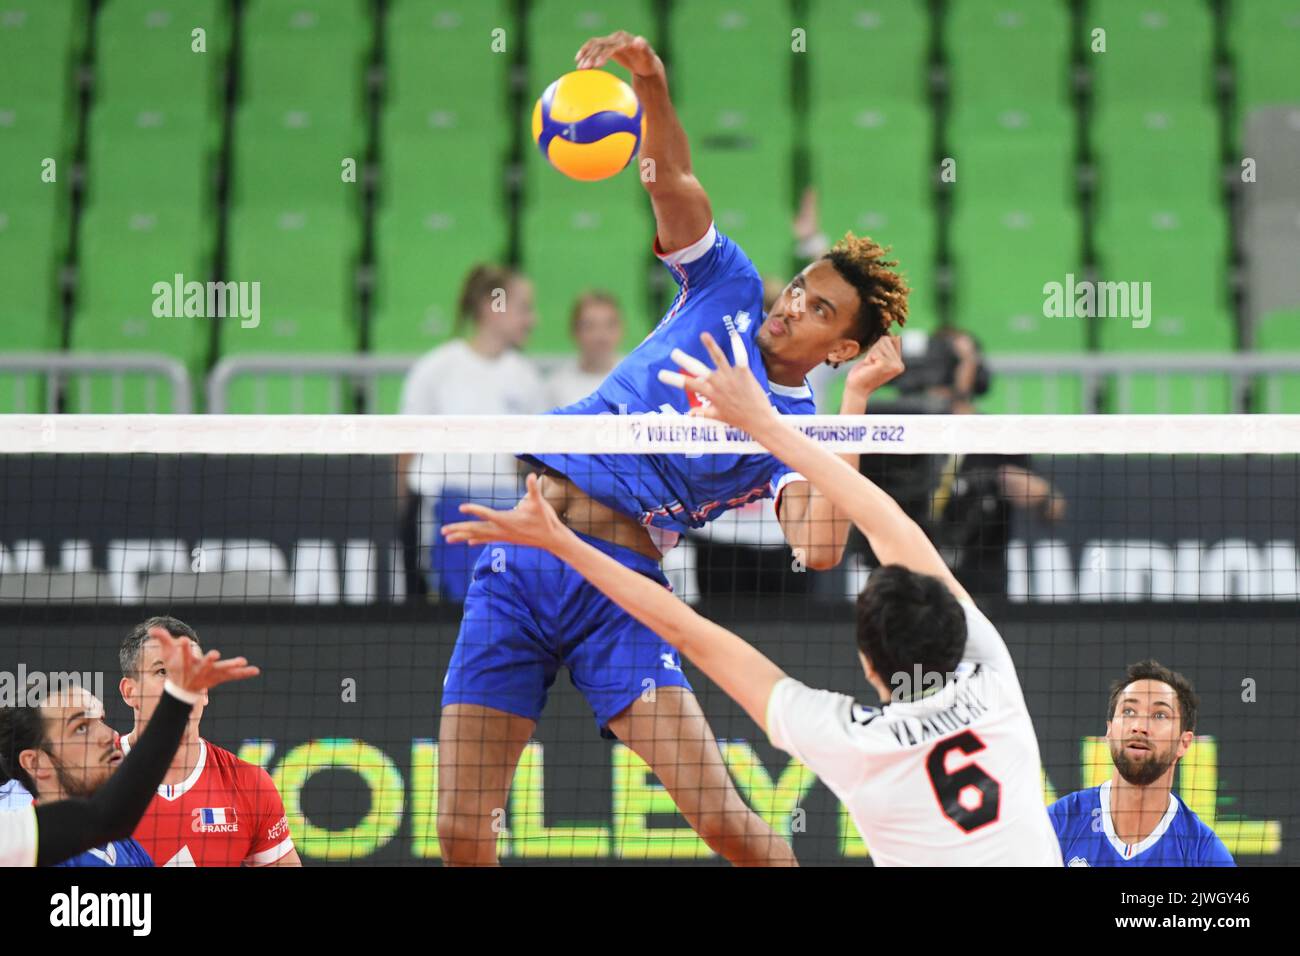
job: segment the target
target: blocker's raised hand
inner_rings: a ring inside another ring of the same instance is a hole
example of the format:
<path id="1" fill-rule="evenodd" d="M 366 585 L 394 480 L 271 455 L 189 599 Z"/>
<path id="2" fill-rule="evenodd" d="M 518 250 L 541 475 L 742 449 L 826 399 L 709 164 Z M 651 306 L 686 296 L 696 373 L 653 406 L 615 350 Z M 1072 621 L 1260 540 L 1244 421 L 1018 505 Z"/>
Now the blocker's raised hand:
<path id="1" fill-rule="evenodd" d="M 445 525 L 441 529 L 446 541 L 479 545 L 491 542 L 504 542 L 546 549 L 550 549 L 570 533 L 560 520 L 550 503 L 542 496 L 537 476 L 531 473 L 527 478 L 527 493 L 512 511 L 499 511 L 475 504 L 464 504 L 459 507 L 462 513 L 473 515 L 481 520 L 457 522 Z"/>
<path id="2" fill-rule="evenodd" d="M 210 650 L 205 654 L 201 654 L 194 643 L 188 638 L 175 638 L 162 627 L 149 628 L 148 636 L 159 644 L 167 677 L 174 685 L 188 692 L 199 693 L 223 683 L 247 679 L 258 675 L 261 671 L 255 666 L 249 665 L 244 657 L 222 659 L 216 650 Z"/>
<path id="3" fill-rule="evenodd" d="M 690 410 L 693 416 L 714 419 L 750 431 L 777 414 L 768 397 L 748 367 L 748 356 L 742 339 L 735 331 L 730 335 L 734 364 L 727 357 L 710 333 L 706 332 L 699 336 L 715 365 L 714 370 L 679 350 L 674 351 L 673 358 L 691 374 L 661 371 L 659 377 L 661 381 L 699 394 L 708 404 Z"/>

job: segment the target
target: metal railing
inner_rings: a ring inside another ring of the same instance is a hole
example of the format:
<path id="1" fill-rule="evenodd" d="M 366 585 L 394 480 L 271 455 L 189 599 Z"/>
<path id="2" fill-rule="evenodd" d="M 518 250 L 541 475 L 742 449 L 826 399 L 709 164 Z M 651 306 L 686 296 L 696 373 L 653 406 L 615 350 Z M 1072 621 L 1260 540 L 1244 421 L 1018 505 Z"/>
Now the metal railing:
<path id="1" fill-rule="evenodd" d="M 321 410 L 328 413 L 350 412 L 348 397 L 350 393 L 362 395 L 363 409 L 373 412 L 379 408 L 379 382 L 384 377 L 404 377 L 421 356 L 417 355 L 315 356 L 289 356 L 249 355 L 228 357 L 218 362 L 208 377 L 206 393 L 208 412 L 218 414 L 226 413 L 231 407 L 232 386 L 241 380 L 269 376 L 300 382 L 308 378 L 326 379 L 332 406 Z M 566 358 L 562 356 L 532 356 L 544 374 Z M 279 409 L 289 413 L 301 413 L 306 410 L 300 406 Z"/>
<path id="2" fill-rule="evenodd" d="M 4 401 L 3 405 L 13 411 L 53 412 L 59 409 L 59 395 L 67 389 L 66 399 L 78 410 L 117 413 L 128 411 L 165 411 L 181 414 L 192 413 L 191 378 L 184 364 L 171 357 L 148 353 L 126 353 L 100 356 L 68 353 L 35 352 L 31 353 L 0 353 L 0 378 L 14 380 L 3 385 L 13 389 L 12 402 Z M 126 393 L 128 377 L 144 376 L 143 408 L 128 408 Z M 26 409 L 26 387 L 43 379 L 44 409 Z M 95 378 L 107 378 L 110 401 L 101 403 L 92 393 Z M 170 403 L 164 407 L 158 400 L 159 383 L 170 390 Z"/>
<path id="3" fill-rule="evenodd" d="M 1016 384 L 1045 379 L 1049 393 L 1060 398 L 1061 407 L 1034 409 L 1047 412 L 1077 409 L 1087 413 L 1099 413 L 1108 384 L 1114 383 L 1114 412 L 1127 412 L 1133 379 L 1147 375 L 1162 380 L 1197 375 L 1226 377 L 1230 384 L 1233 411 L 1246 410 L 1246 398 L 1257 385 L 1263 389 L 1254 411 L 1300 412 L 1300 408 L 1282 408 L 1281 377 L 1295 375 L 1300 382 L 1300 353 L 1214 355 L 1160 354 L 1144 355 L 997 355 L 986 358 L 992 374 L 1014 393 Z M 0 378 L 16 377 L 13 404 L 3 403 L 13 411 L 25 411 L 22 378 L 44 379 L 45 412 L 53 411 L 62 390 L 78 410 L 125 411 L 125 377 L 146 375 L 146 411 L 158 410 L 155 382 L 170 388 L 170 411 L 188 414 L 192 409 L 190 378 L 184 364 L 170 357 L 148 354 L 91 356 L 60 353 L 4 353 L 0 355 Z M 256 389 L 275 379 L 296 383 L 289 398 L 303 394 L 302 382 L 324 378 L 329 401 L 318 411 L 335 413 L 355 411 L 351 396 L 360 396 L 363 410 L 374 411 L 380 408 L 380 381 L 403 378 L 418 359 L 419 355 L 315 356 L 251 355 L 223 358 L 206 381 L 206 410 L 212 414 L 230 411 L 233 386 L 251 381 Z M 90 379 L 106 376 L 110 386 L 109 402 L 92 400 Z M 544 375 L 566 359 L 550 355 L 533 357 Z M 283 407 L 277 411 L 302 412 L 304 407 Z M 1023 411 L 1013 405 L 1007 411 Z"/>
<path id="4" fill-rule="evenodd" d="M 1078 407 L 1085 413 L 1101 412 L 1101 400 L 1107 381 L 1114 381 L 1116 389 L 1114 412 L 1126 412 L 1130 409 L 1133 379 L 1139 376 L 1154 376 L 1158 381 L 1193 375 L 1223 375 L 1229 380 L 1233 412 L 1246 410 L 1246 397 L 1260 376 L 1293 374 L 1300 377 L 1300 354 L 1278 353 L 1272 354 L 1193 355 L 1183 354 L 1119 355 L 1056 355 L 988 356 L 986 360 L 994 379 L 1030 379 L 1053 378 L 1057 389 L 1068 388 L 1075 382 L 1080 391 Z M 1280 413 L 1280 384 L 1275 380 L 1264 385 L 1275 390 L 1267 410 Z"/>

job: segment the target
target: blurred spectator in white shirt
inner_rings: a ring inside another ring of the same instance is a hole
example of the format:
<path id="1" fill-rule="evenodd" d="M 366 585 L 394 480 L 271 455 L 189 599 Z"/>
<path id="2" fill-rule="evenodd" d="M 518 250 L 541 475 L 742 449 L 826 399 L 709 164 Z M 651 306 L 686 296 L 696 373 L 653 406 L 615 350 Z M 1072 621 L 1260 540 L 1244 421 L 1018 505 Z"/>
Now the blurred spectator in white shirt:
<path id="1" fill-rule="evenodd" d="M 519 353 L 536 322 L 531 281 L 518 272 L 498 266 L 479 265 L 466 276 L 459 302 L 455 330 L 466 335 L 432 349 L 413 366 L 403 385 L 400 411 L 404 414 L 435 415 L 534 415 L 547 410 L 543 382 L 532 361 Z M 470 500 L 498 508 L 513 506 L 521 492 L 520 472 L 514 456 L 485 453 L 428 453 L 401 456 L 402 492 L 412 494 L 407 509 L 407 523 L 419 518 L 416 555 L 430 545 L 430 569 L 443 597 L 457 600 L 463 598 L 478 550 L 443 543 L 435 528 L 444 521 L 461 520 L 457 507 Z M 412 557 L 408 549 L 408 590 L 411 585 Z"/>
<path id="2" fill-rule="evenodd" d="M 621 359 L 618 350 L 624 327 L 619 301 L 611 293 L 601 290 L 594 290 L 583 293 L 575 300 L 570 323 L 570 332 L 577 349 L 577 355 L 566 359 L 556 365 L 547 379 L 547 408 L 558 408 L 577 402 L 594 392 Z"/>

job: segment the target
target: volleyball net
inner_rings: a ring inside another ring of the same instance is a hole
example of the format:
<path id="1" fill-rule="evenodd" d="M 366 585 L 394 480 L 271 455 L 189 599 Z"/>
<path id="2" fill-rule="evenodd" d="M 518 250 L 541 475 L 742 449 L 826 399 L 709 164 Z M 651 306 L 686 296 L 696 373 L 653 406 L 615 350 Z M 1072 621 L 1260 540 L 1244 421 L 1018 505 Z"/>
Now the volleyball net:
<path id="1" fill-rule="evenodd" d="M 89 683 L 114 728 L 125 734 L 136 719 L 119 688 L 121 640 L 147 617 L 170 614 L 194 627 L 204 645 L 263 666 L 260 679 L 215 690 L 201 721 L 204 738 L 266 769 L 283 798 L 294 843 L 305 862 L 412 864 L 437 861 L 438 727 L 443 685 L 472 581 L 512 555 L 447 544 L 438 531 L 466 501 L 510 508 L 521 494 L 526 455 L 600 456 L 631 484 L 662 455 L 680 456 L 687 473 L 714 474 L 715 456 L 764 453 L 744 432 L 702 419 L 652 415 L 587 417 L 3 416 L 0 432 L 0 705 L 64 678 Z M 1300 613 L 1300 416 L 872 416 L 803 418 L 799 426 L 834 452 L 860 454 L 860 468 L 916 519 L 1007 640 L 1043 752 L 1045 801 L 1108 780 L 1114 769 L 1105 736 L 1109 688 L 1129 664 L 1151 657 L 1189 677 L 1201 698 L 1193 745 L 1176 770 L 1176 791 L 1243 864 L 1300 864 Z M 633 863 L 719 860 L 686 825 L 650 769 L 625 745 L 602 735 L 585 698 L 564 676 L 566 652 L 581 637 L 558 584 L 550 602 L 556 676 L 533 739 L 524 749 L 496 832 L 503 861 Z M 663 555 L 662 572 L 678 597 L 754 644 L 793 677 L 876 703 L 856 658 L 852 603 L 876 565 L 867 541 L 851 530 L 837 565 L 821 569 L 787 544 L 769 496 L 732 506 L 723 501 Z M 740 794 L 810 864 L 862 863 L 870 856 L 845 811 L 811 773 L 778 750 L 728 697 L 682 660 Z M 566 475 L 579 488 L 591 480 L 574 457 Z"/>

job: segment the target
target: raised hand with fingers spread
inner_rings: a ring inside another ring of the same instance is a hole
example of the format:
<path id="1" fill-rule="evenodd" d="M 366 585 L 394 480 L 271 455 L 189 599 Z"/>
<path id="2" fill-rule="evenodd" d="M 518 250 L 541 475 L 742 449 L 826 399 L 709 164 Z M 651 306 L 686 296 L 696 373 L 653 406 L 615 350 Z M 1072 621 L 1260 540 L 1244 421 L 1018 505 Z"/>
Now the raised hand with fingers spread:
<path id="1" fill-rule="evenodd" d="M 147 632 L 150 638 L 157 641 L 162 653 L 168 681 L 183 691 L 196 694 L 224 683 L 246 679 L 259 675 L 260 669 L 249 664 L 244 656 L 222 660 L 218 651 L 210 650 L 205 654 L 201 654 L 194 643 L 187 638 L 174 638 L 163 627 L 153 627 Z"/>
<path id="2" fill-rule="evenodd" d="M 710 332 L 701 333 L 700 339 L 716 366 L 711 370 L 703 363 L 678 350 L 672 356 L 689 374 L 666 371 L 659 372 L 659 379 L 666 384 L 686 389 L 700 395 L 707 403 L 691 410 L 690 415 L 721 421 L 740 428 L 750 429 L 767 418 L 778 414 L 750 369 L 743 341 L 735 331 L 730 335 L 733 358 L 730 362 Z"/>
<path id="3" fill-rule="evenodd" d="M 495 541 L 542 548 L 553 552 L 557 543 L 574 534 L 562 524 L 552 506 L 542 496 L 537 475 L 529 474 L 527 480 L 527 494 L 512 511 L 493 510 L 477 504 L 464 504 L 459 507 L 462 513 L 473 515 L 480 520 L 451 523 L 443 526 L 442 532 L 447 541 L 480 545 Z"/>

